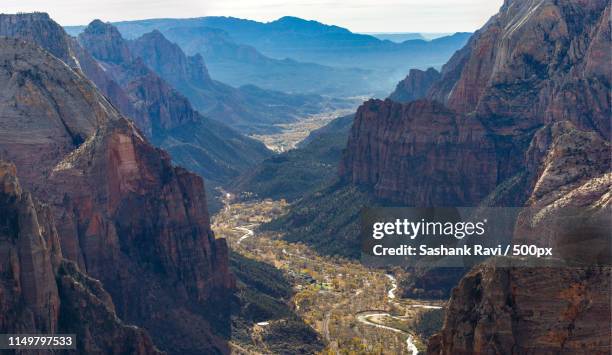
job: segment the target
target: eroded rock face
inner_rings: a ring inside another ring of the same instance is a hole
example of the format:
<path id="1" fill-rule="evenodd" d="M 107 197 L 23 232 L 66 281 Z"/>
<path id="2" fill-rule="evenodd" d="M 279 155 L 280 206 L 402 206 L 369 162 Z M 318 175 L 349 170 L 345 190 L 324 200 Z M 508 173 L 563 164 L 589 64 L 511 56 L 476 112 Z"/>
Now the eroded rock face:
<path id="1" fill-rule="evenodd" d="M 77 349 L 80 353 L 133 354 L 159 354 L 146 332 L 139 328 L 122 324 L 117 318 L 110 295 L 105 291 L 99 281 L 92 279 L 81 273 L 74 264 L 62 258 L 60 244 L 51 211 L 48 206 L 41 204 L 20 188 L 15 165 L 0 161 L 0 269 L 2 273 L 0 280 L 0 330 L 4 333 L 77 333 Z"/>
<path id="2" fill-rule="evenodd" d="M 210 228 L 202 179 L 180 168 L 173 167 L 167 154 L 149 144 L 134 124 L 122 117 L 106 100 L 89 81 L 40 48 L 21 40 L 2 38 L 0 42 L 0 87 L 1 127 L 0 151 L 24 169 L 23 181 L 33 188 L 34 195 L 50 205 L 58 227 L 64 257 L 75 262 L 81 270 L 100 280 L 113 299 L 118 316 L 124 320 L 144 327 L 157 339 L 159 346 L 172 352 L 201 353 L 227 352 L 227 346 L 220 336 L 229 334 L 229 296 L 234 283 L 227 266 L 227 249 L 224 240 L 216 240 Z M 66 291 L 77 298 L 82 296 Z M 70 281 L 61 284 L 70 287 Z"/>
<path id="3" fill-rule="evenodd" d="M 340 166 L 340 175 L 356 184 L 372 186 L 379 198 L 408 205 L 427 206 L 470 205 L 486 196 L 494 187 L 498 180 L 495 145 L 487 135 L 486 130 L 478 120 L 460 115 L 436 102 L 421 100 L 403 104 L 390 101 L 370 100 L 361 106 L 356 113 L 345 156 Z"/>
<path id="4" fill-rule="evenodd" d="M 76 39 L 67 35 L 64 30 L 45 13 L 22 13 L 18 14 L 0 14 L 0 35 L 10 37 L 20 38 L 38 45 L 74 69 L 81 72 L 94 82 L 101 92 L 126 116 L 131 118 L 138 124 L 149 121 L 146 113 L 135 108 L 126 93 L 98 63 L 92 56 L 79 45 Z"/>
<path id="5" fill-rule="evenodd" d="M 612 75 L 609 69 L 610 59 L 610 3 L 606 0 L 583 1 L 579 0 L 526 0 L 522 1 L 506 1 L 498 14 L 471 38 L 467 46 L 455 54 L 442 70 L 442 77 L 431 89 L 428 97 L 439 101 L 460 113 L 475 112 L 486 120 L 485 124 L 496 133 L 513 135 L 546 123 L 563 120 L 571 120 L 578 128 L 594 130 L 606 138 L 610 139 L 610 80 Z"/>
<path id="6" fill-rule="evenodd" d="M 525 267 L 502 268 L 491 264 L 481 265 L 467 274 L 453 292 L 446 315 L 445 325 L 440 334 L 431 339 L 428 352 L 432 354 L 484 354 L 489 353 L 522 354 L 528 353 L 607 354 L 612 350 L 608 329 L 612 318 L 610 299 L 611 276 L 609 227 L 612 214 L 612 174 L 610 170 L 610 145 L 594 132 L 580 131 L 567 121 L 547 126 L 538 132 L 527 155 L 530 166 L 537 167 L 537 175 L 529 202 L 529 208 L 522 213 L 516 223 L 514 242 L 518 244 L 528 243 L 554 248 L 556 256 L 581 266 L 547 268 Z"/>
<path id="7" fill-rule="evenodd" d="M 429 340 L 428 354 L 609 354 L 611 348 L 609 335 L 610 313 L 609 293 L 611 276 L 610 268 L 557 268 L 545 269 L 523 268 L 500 268 L 486 264 L 474 269 L 463 278 L 453 293 L 447 310 L 443 331 Z"/>
<path id="8" fill-rule="evenodd" d="M 468 273 L 453 292 L 442 331 L 430 341 L 430 354 L 585 354 L 610 352 L 610 266 L 593 266 L 593 261 L 606 260 L 610 244 L 609 231 L 601 228 L 575 229 L 564 233 L 566 209 L 578 209 L 584 226 L 609 226 L 612 186 L 610 163 L 611 71 L 610 2 L 606 0 L 585 1 L 579 0 L 508 0 L 493 18 L 447 63 L 425 99 L 402 104 L 385 101 L 368 101 L 358 110 L 339 173 L 345 181 L 370 187 L 378 198 L 408 206 L 529 206 L 516 222 L 515 243 L 527 242 L 556 247 L 565 259 L 582 263 L 580 268 L 498 268 L 494 263 L 481 265 Z M 591 262 L 584 264 L 586 254 Z M 569 244 L 576 248 L 560 248 Z"/>
<path id="9" fill-rule="evenodd" d="M 536 131 L 545 124 L 568 120 L 579 129 L 594 131 L 606 140 L 610 138 L 611 71 L 607 65 L 611 60 L 610 43 L 610 3 L 604 0 L 586 2 L 575 0 L 554 1 L 550 0 L 532 1 L 507 1 L 498 14 L 473 36 L 465 47 L 456 53 L 444 67 L 438 80 L 434 82 L 425 98 L 441 103 L 453 115 L 457 131 L 472 132 L 476 125 L 482 130 L 473 141 L 487 136 L 479 161 L 464 159 L 458 168 L 465 169 L 446 184 L 436 180 L 458 171 L 448 159 L 436 159 L 436 169 L 425 170 L 413 159 L 419 156 L 429 162 L 435 156 L 455 156 L 458 148 L 437 130 L 440 123 L 434 121 L 428 130 L 425 120 L 429 113 L 422 113 L 423 121 L 398 116 L 393 120 L 386 120 L 389 109 L 379 109 L 380 105 L 367 102 L 359 110 L 362 116 L 366 111 L 371 119 L 365 120 L 357 115 L 344 160 L 341 165 L 341 175 L 352 182 L 369 184 L 384 198 L 393 195 L 405 204 L 414 205 L 432 204 L 428 191 L 440 190 L 440 195 L 448 195 L 447 184 L 455 184 L 465 191 L 466 181 L 479 176 L 482 180 L 481 191 L 492 192 L 492 184 L 497 185 L 526 169 L 522 157 Z M 421 140 L 440 141 L 435 151 L 415 156 L 406 143 L 408 134 L 418 135 Z M 406 181 L 412 186 L 418 177 L 407 176 L 414 171 L 422 171 L 432 182 L 416 185 L 428 195 L 406 199 Z M 456 192 L 450 191 L 452 197 L 433 201 L 438 204 L 445 202 L 477 205 L 483 197 L 468 193 L 458 197 Z M 404 176 L 388 177 L 390 168 L 385 159 L 396 154 L 395 165 L 403 169 Z M 414 71 L 397 88 L 412 88 L 406 92 L 411 93 L 416 79 L 427 74 Z M 400 149 L 390 150 L 392 145 L 403 145 L 404 151 Z M 410 105 L 400 110 L 411 110 Z M 492 142 L 495 151 L 489 151 Z"/>
<path id="10" fill-rule="evenodd" d="M 395 90 L 388 98 L 396 102 L 407 103 L 419 99 L 426 98 L 430 88 L 440 77 L 440 73 L 432 67 L 424 71 L 417 69 L 411 69 L 406 78 L 398 83 Z"/>
<path id="11" fill-rule="evenodd" d="M 22 191 L 16 176 L 16 170 L 14 165 L 0 161 L 0 183 L 2 188 L 0 192 L 0 269 L 2 273 L 0 288 L 0 329 L 7 333 L 11 330 L 17 333 L 26 333 L 30 330 L 38 329 L 44 332 L 53 333 L 57 331 L 60 303 L 55 280 L 54 268 L 58 267 L 58 259 L 61 255 L 57 233 L 54 228 L 46 223 L 44 207 L 34 202 L 30 194 Z M 41 217 L 42 225 L 37 221 Z"/>

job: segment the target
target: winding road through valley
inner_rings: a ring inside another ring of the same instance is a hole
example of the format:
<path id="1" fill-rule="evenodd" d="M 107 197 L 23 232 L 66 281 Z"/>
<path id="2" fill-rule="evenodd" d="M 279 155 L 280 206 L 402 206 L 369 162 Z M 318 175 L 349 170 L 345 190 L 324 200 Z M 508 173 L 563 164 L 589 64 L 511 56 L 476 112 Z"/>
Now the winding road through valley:
<path id="1" fill-rule="evenodd" d="M 371 269 L 355 269 L 347 268 L 346 261 L 321 257 L 304 247 L 271 239 L 268 234 L 254 232 L 260 224 L 253 222 L 269 216 L 274 206 L 274 201 L 232 204 L 231 194 L 226 194 L 225 209 L 215 217 L 215 228 L 220 231 L 228 231 L 226 237 L 235 242 L 233 246 L 239 252 L 255 251 L 251 256 L 279 266 L 283 266 L 293 275 L 303 275 L 305 269 L 318 270 L 316 285 L 321 288 L 311 288 L 312 283 L 302 283 L 299 289 L 304 290 L 303 294 L 315 295 L 322 300 L 314 309 L 311 303 L 306 303 L 308 309 L 302 310 L 298 301 L 294 301 L 296 312 L 305 317 L 309 317 L 312 310 L 323 310 L 313 320 L 313 325 L 318 324 L 317 329 L 333 351 L 337 353 L 342 326 L 337 322 L 351 318 L 364 326 L 395 333 L 397 350 L 412 355 L 420 354 L 417 345 L 422 342 L 407 324 L 415 315 L 408 311 L 410 308 L 433 309 L 440 309 L 440 306 L 424 303 L 413 303 L 409 300 L 399 299 L 397 295 L 398 283 L 396 278 L 393 274 Z M 343 294 L 329 284 L 333 277 L 360 283 L 365 279 L 371 280 L 346 290 L 346 297 L 337 297 Z M 402 316 L 393 315 L 387 311 L 389 303 L 407 312 Z M 256 324 L 261 327 L 270 324 L 266 321 Z M 335 302 L 326 302 L 330 297 L 335 298 Z M 403 324 L 397 325 L 398 321 Z"/>
<path id="2" fill-rule="evenodd" d="M 414 335 L 404 330 L 381 324 L 370 319 L 382 318 L 386 317 L 399 320 L 405 320 L 405 317 L 400 317 L 394 316 L 386 312 L 370 311 L 372 312 L 363 312 L 356 315 L 356 319 L 360 322 L 367 325 L 400 333 L 405 334 L 407 337 L 406 343 L 408 352 L 413 355 L 417 355 L 419 352 L 414 340 Z M 386 295 L 394 304 L 396 297 L 395 293 L 397 289 L 397 280 L 392 274 L 386 274 L 387 278 L 391 281 L 391 287 Z M 436 309 L 440 309 L 443 307 L 423 304 L 413 304 L 408 307 L 415 308 Z"/>

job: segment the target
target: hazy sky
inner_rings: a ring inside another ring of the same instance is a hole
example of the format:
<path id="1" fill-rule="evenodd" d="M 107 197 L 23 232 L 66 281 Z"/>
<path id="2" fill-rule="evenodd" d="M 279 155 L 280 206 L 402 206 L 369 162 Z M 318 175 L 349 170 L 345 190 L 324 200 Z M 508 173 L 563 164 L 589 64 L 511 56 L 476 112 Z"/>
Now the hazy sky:
<path id="1" fill-rule="evenodd" d="M 474 31 L 484 24 L 499 8 L 504 0 L 183 0 L 1 0 L 0 11 L 6 13 L 33 11 L 46 11 L 58 22 L 63 25 L 86 24 L 97 17 L 105 21 L 112 21 L 167 17 L 179 18 L 224 15 L 263 21 L 270 21 L 286 15 L 295 16 L 341 26 L 356 32 L 443 32 Z"/>

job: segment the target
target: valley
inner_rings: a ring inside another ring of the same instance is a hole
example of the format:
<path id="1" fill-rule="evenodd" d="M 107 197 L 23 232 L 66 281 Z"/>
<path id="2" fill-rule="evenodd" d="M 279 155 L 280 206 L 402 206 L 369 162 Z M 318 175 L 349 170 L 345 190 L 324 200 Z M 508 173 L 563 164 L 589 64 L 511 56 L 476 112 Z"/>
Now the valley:
<path id="1" fill-rule="evenodd" d="M 305 139 L 311 132 L 325 126 L 336 118 L 353 113 L 355 109 L 336 109 L 338 110 L 328 111 L 311 115 L 301 120 L 295 122 L 276 124 L 275 127 L 279 128 L 281 132 L 270 134 L 255 134 L 250 137 L 262 142 L 268 149 L 277 153 L 282 153 L 288 151 L 297 147 L 298 143 Z"/>
<path id="2" fill-rule="evenodd" d="M 422 336 L 422 329 L 430 327 L 429 322 L 441 326 L 443 303 L 399 298 L 396 277 L 386 271 L 366 268 L 357 261 L 338 257 L 321 256 L 306 245 L 284 241 L 280 233 L 258 231 L 258 226 L 286 213 L 289 204 L 283 200 L 261 200 L 244 202 L 232 194 L 223 192 L 224 208 L 212 218 L 212 227 L 218 237 L 226 238 L 233 253 L 271 265 L 280 270 L 291 283 L 293 294 L 286 302 L 305 322 L 316 331 L 325 343 L 323 354 L 347 354 L 352 353 L 375 354 L 416 354 L 425 350 L 425 342 Z M 253 339 L 282 319 L 270 319 L 253 324 L 251 332 Z M 250 344 L 233 344 L 235 352 L 243 354 Z M 400 277 L 406 277 L 405 272 L 394 270 Z"/>

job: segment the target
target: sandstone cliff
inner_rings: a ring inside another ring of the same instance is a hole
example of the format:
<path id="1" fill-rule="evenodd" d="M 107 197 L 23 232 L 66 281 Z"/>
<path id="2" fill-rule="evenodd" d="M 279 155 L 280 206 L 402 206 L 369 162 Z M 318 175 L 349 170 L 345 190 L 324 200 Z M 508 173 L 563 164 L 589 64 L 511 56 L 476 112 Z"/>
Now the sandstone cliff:
<path id="1" fill-rule="evenodd" d="M 572 267 L 518 267 L 504 268 L 496 266 L 493 262 L 477 267 L 464 277 L 451 296 L 443 330 L 430 340 L 428 354 L 480 354 L 493 353 L 516 354 L 534 353 L 567 354 L 608 354 L 612 349 L 608 328 L 612 318 L 610 299 L 611 276 L 610 259 L 610 227 L 612 212 L 612 174 L 610 170 L 610 145 L 593 132 L 580 131 L 566 121 L 541 129 L 529 151 L 543 150 L 544 154 L 529 154 L 528 158 L 537 161 L 539 171 L 529 203 L 530 207 L 518 217 L 514 240 L 518 243 L 530 242 L 542 246 L 554 247 L 556 256 L 577 265 Z M 579 220 L 574 214 L 579 210 Z"/>
<path id="2" fill-rule="evenodd" d="M 498 14 L 473 36 L 465 47 L 456 53 L 443 68 L 439 79 L 432 84 L 425 99 L 441 103 L 429 105 L 456 117 L 447 126 L 464 135 L 460 139 L 473 141 L 471 153 L 462 152 L 458 157 L 464 160 L 455 165 L 457 149 L 466 149 L 463 141 L 458 146 L 439 130 L 440 122 L 435 118 L 436 112 L 419 112 L 420 119 L 411 119 L 410 113 L 417 104 L 408 103 L 403 106 L 373 101 L 366 102 L 358 111 L 345 155 L 340 167 L 340 175 L 348 181 L 373 188 L 379 198 L 389 198 L 408 205 L 430 205 L 435 204 L 476 205 L 497 186 L 527 169 L 522 158 L 535 132 L 545 124 L 567 120 L 579 128 L 596 132 L 603 138 L 610 139 L 611 96 L 610 47 L 610 6 L 608 1 L 601 0 L 585 2 L 576 0 L 553 1 L 539 0 L 506 1 Z M 413 72 L 399 87 L 407 86 L 423 72 Z M 479 195 L 471 194 L 471 182 L 479 182 Z M 410 193 L 410 185 L 425 193 L 420 197 Z M 416 141 L 426 142 L 421 150 L 413 148 Z M 439 191 L 440 199 L 432 198 L 428 191 Z M 479 153 L 479 160 L 466 161 Z M 432 129 L 428 129 L 426 120 L 431 120 Z M 453 177 L 445 182 L 438 178 Z M 462 192 L 449 190 L 449 185 Z M 391 172 L 392 166 L 398 167 L 396 172 Z M 514 201 L 527 199 L 527 195 Z M 476 147 L 482 143 L 482 151 Z"/>
<path id="3" fill-rule="evenodd" d="M 507 0 L 499 11 L 444 67 L 424 99 L 403 103 L 368 101 L 358 110 L 339 171 L 343 181 L 368 188 L 380 200 L 410 206 L 529 206 L 516 221 L 514 242 L 554 247 L 562 261 L 573 266 L 562 268 L 501 268 L 493 261 L 477 267 L 467 274 L 452 293 L 443 329 L 430 341 L 429 354 L 572 354 L 609 353 L 611 349 L 609 333 L 610 315 L 610 198 L 612 182 L 610 162 L 611 73 L 610 2 L 606 0 Z M 432 270 L 419 284 L 446 283 L 449 270 Z M 399 87 L 412 84 L 412 74 Z"/>
<path id="4" fill-rule="evenodd" d="M 340 175 L 354 184 L 372 186 L 376 196 L 382 199 L 414 206 L 435 206 L 468 205 L 485 197 L 494 187 L 498 180 L 495 143 L 487 134 L 485 127 L 476 119 L 460 115 L 436 102 L 420 100 L 405 104 L 390 101 L 370 100 L 362 105 L 356 114 L 348 142 L 345 156 L 340 166 Z"/>
<path id="5" fill-rule="evenodd" d="M 570 120 L 579 128 L 595 130 L 605 137 L 610 138 L 610 73 L 609 64 L 612 59 L 610 51 L 610 3 L 606 0 L 581 1 L 577 0 L 507 0 L 498 13 L 481 29 L 474 34 L 466 46 L 455 54 L 442 69 L 441 78 L 430 91 L 428 96 L 461 113 L 476 112 L 494 132 L 501 134 L 515 134 L 546 123 L 562 120 Z"/>
<path id="6" fill-rule="evenodd" d="M 398 83 L 393 93 L 388 98 L 394 101 L 397 102 L 405 103 L 426 97 L 431 87 L 440 77 L 440 73 L 432 67 L 424 71 L 417 69 L 411 69 L 406 78 Z"/>
<path id="7" fill-rule="evenodd" d="M 149 144 L 134 124 L 123 117 L 115 109 L 80 72 L 72 70 L 55 57 L 31 43 L 16 39 L 0 39 L 0 85 L 1 129 L 0 152 L 23 170 L 22 180 L 35 196 L 49 205 L 57 223 L 63 256 L 77 264 L 80 270 L 101 281 L 113 299 L 118 317 L 141 326 L 148 330 L 162 349 L 183 353 L 226 352 L 227 348 L 221 337 L 229 335 L 229 296 L 234 282 L 228 271 L 227 250 L 224 240 L 216 240 L 210 228 L 202 179 L 181 168 L 173 167 L 167 154 Z M 61 285 L 69 286 L 72 282 L 66 281 Z"/>
<path id="8" fill-rule="evenodd" d="M 134 354 L 154 354 L 159 353 L 146 332 L 137 327 L 125 325 L 117 318 L 110 295 L 104 290 L 99 282 L 86 276 L 72 263 L 63 259 L 58 235 L 50 209 L 37 201 L 21 188 L 14 165 L 0 161 L 0 270 L 4 270 L 0 278 L 0 332 L 5 333 L 75 333 L 77 353 Z"/>

